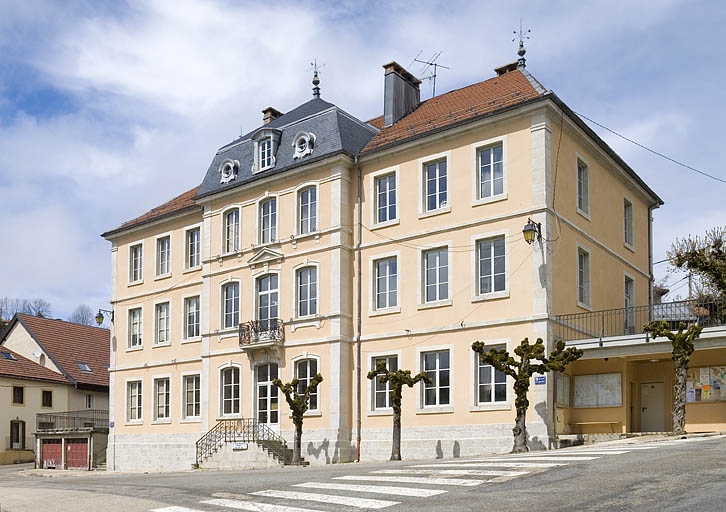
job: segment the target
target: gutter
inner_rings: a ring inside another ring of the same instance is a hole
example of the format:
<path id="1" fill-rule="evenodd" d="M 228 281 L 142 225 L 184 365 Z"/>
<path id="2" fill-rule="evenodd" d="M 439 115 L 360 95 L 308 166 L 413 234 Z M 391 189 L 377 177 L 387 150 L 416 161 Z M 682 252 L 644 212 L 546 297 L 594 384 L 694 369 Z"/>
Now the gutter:
<path id="1" fill-rule="evenodd" d="M 354 158 L 358 181 L 357 198 L 357 239 L 355 248 L 356 254 L 356 327 L 355 335 L 356 353 L 356 462 L 360 462 L 361 428 L 361 336 L 362 325 L 361 304 L 361 282 L 362 284 L 361 271 L 362 213 L 362 173 L 360 165 L 358 153 Z"/>

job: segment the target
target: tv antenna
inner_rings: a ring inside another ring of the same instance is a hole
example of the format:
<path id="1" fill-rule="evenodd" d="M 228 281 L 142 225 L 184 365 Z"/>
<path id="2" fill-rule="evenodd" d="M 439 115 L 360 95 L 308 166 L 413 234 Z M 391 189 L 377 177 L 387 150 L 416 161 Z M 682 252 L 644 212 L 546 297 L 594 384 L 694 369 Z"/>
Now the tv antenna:
<path id="1" fill-rule="evenodd" d="M 522 24 L 522 20 L 520 17 L 520 26 L 519 31 L 514 31 L 515 36 L 512 40 L 512 42 L 519 40 L 519 46 L 518 53 L 519 57 L 518 62 L 518 66 L 524 68 L 526 61 L 524 57 L 526 53 L 526 49 L 524 45 L 524 39 L 530 39 L 529 33 L 531 33 L 531 29 L 529 29 L 525 32 L 523 31 Z"/>
<path id="2" fill-rule="evenodd" d="M 416 62 L 427 65 L 423 69 L 421 73 L 422 75 L 429 71 L 429 70 L 433 65 L 433 71 L 430 75 L 426 76 L 422 76 L 422 80 L 427 80 L 432 81 L 433 90 L 432 93 L 432 97 L 435 97 L 435 92 L 437 72 L 438 68 L 452 69 L 448 67 L 437 63 L 436 61 L 442 53 L 442 50 L 435 53 L 426 61 L 417 59 L 423 50 L 413 59 L 412 63 Z"/>

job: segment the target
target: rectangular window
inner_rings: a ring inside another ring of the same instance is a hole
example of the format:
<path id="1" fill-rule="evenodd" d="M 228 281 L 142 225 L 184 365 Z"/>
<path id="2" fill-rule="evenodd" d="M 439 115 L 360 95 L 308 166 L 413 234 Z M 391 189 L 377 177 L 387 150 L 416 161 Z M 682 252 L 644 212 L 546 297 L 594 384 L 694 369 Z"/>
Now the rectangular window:
<path id="1" fill-rule="evenodd" d="M 194 338 L 200 336 L 200 299 L 199 295 L 194 297 L 189 297 L 184 299 L 184 319 L 185 317 L 184 333 L 185 339 Z"/>
<path id="2" fill-rule="evenodd" d="M 296 375 L 299 380 L 298 389 L 298 393 L 303 394 L 312 379 L 318 372 L 318 365 L 316 359 L 304 359 L 306 360 L 296 362 Z M 310 393 L 309 410 L 318 410 L 318 394 L 316 389 L 315 391 Z"/>
<path id="3" fill-rule="evenodd" d="M 200 228 L 196 228 L 186 231 L 186 268 L 194 268 L 201 265 L 201 232 Z"/>
<path id="4" fill-rule="evenodd" d="M 129 256 L 130 254 L 129 267 L 129 282 L 134 283 L 142 280 L 142 266 L 143 246 L 140 244 L 136 244 L 138 245 L 131 246 Z"/>
<path id="5" fill-rule="evenodd" d="M 260 211 L 260 239 L 261 243 L 268 243 L 276 240 L 276 222 L 277 218 L 276 199 L 272 198 L 262 203 Z"/>
<path id="6" fill-rule="evenodd" d="M 201 398 L 200 375 L 189 375 L 184 377 L 184 387 L 183 398 L 184 402 L 183 409 L 185 418 L 196 418 L 200 416 L 201 405 Z"/>
<path id="7" fill-rule="evenodd" d="M 624 334 L 635 334 L 635 312 L 634 308 L 635 304 L 634 289 L 634 280 L 627 276 L 624 277 Z"/>
<path id="8" fill-rule="evenodd" d="M 156 259 L 156 276 L 162 276 L 170 274 L 170 237 L 166 236 L 161 238 L 157 239 L 156 250 L 157 250 Z"/>
<path id="9" fill-rule="evenodd" d="M 142 421 L 142 385 L 141 381 L 132 381 L 127 383 L 127 421 Z"/>
<path id="10" fill-rule="evenodd" d="M 20 386 L 12 386 L 12 403 L 16 405 L 24 405 L 24 387 Z"/>
<path id="11" fill-rule="evenodd" d="M 505 245 L 505 237 L 502 236 L 494 238 L 477 241 L 478 267 L 478 294 L 481 295 L 494 292 L 504 291 L 506 288 L 506 268 Z"/>
<path id="12" fill-rule="evenodd" d="M 317 230 L 317 206 L 316 187 L 310 187 L 303 190 L 299 193 L 299 206 L 300 204 L 299 219 L 300 223 L 299 228 L 299 234 L 306 234 L 314 232 Z"/>
<path id="13" fill-rule="evenodd" d="M 272 139 L 265 139 L 259 143 L 259 161 L 260 165 L 259 170 L 272 166 Z"/>
<path id="14" fill-rule="evenodd" d="M 424 175 L 425 188 L 424 195 L 425 212 L 433 211 L 447 206 L 447 164 L 445 159 L 441 161 L 425 164 Z"/>
<path id="15" fill-rule="evenodd" d="M 450 404 L 450 355 L 447 349 L 442 351 L 422 353 L 422 364 L 423 370 L 431 380 L 430 384 L 424 382 L 424 397 L 423 402 L 424 406 L 441 406 Z"/>
<path id="16" fill-rule="evenodd" d="M 42 390 L 42 407 L 51 408 L 53 400 L 52 399 L 52 391 L 50 390 Z"/>
<path id="17" fill-rule="evenodd" d="M 376 222 L 381 223 L 394 220 L 397 218 L 396 176 L 395 173 L 375 178 L 376 210 Z"/>
<path id="18" fill-rule="evenodd" d="M 223 301 L 224 305 L 223 312 L 223 328 L 236 328 L 239 324 L 239 282 L 233 282 L 223 286 Z"/>
<path id="19" fill-rule="evenodd" d="M 429 303 L 448 299 L 448 249 L 445 247 L 426 251 L 423 253 L 424 267 L 424 302 Z"/>
<path id="20" fill-rule="evenodd" d="M 277 320 L 279 317 L 279 294 L 278 283 L 279 279 L 277 274 L 270 274 L 257 279 L 257 319 L 259 322 L 259 330 L 266 335 L 278 325 Z"/>
<path id="21" fill-rule="evenodd" d="M 396 256 L 374 261 L 374 281 L 375 309 L 378 310 L 389 308 L 397 307 L 397 291 L 398 285 L 397 259 Z"/>
<path id="22" fill-rule="evenodd" d="M 141 347 L 142 345 L 142 308 L 135 308 L 128 311 L 128 348 Z"/>
<path id="23" fill-rule="evenodd" d="M 479 150 L 479 200 L 498 195 L 503 194 L 504 190 L 503 144 L 500 144 Z"/>
<path id="24" fill-rule="evenodd" d="M 86 393 L 86 409 L 93 409 L 93 395 L 92 393 L 88 393 L 87 395 Z"/>
<path id="25" fill-rule="evenodd" d="M 374 400 L 374 410 L 392 408 L 392 390 L 390 382 L 380 382 L 378 378 L 372 380 Z M 382 360 L 386 363 L 386 367 L 388 371 L 395 372 L 398 370 L 397 360 L 397 356 L 384 356 L 382 357 L 376 357 L 372 359 L 372 367 L 373 369 L 377 368 L 378 362 Z"/>
<path id="26" fill-rule="evenodd" d="M 221 391 L 222 415 L 238 414 L 240 409 L 240 373 L 239 368 L 235 367 L 225 368 L 221 373 Z"/>
<path id="27" fill-rule="evenodd" d="M 484 404 L 500 402 L 507 402 L 507 390 L 506 375 L 502 372 L 487 364 L 482 363 L 480 359 L 477 357 L 478 364 L 477 365 L 478 372 L 477 379 L 477 404 Z M 498 351 L 505 346 L 494 346 Z"/>
<path id="28" fill-rule="evenodd" d="M 317 290 L 318 284 L 316 267 L 307 267 L 297 271 L 298 316 L 301 317 L 317 314 Z"/>
<path id="29" fill-rule="evenodd" d="M 224 230 L 225 236 L 224 247 L 226 253 L 235 252 L 239 250 L 239 209 L 234 209 L 226 212 L 224 219 Z"/>
<path id="30" fill-rule="evenodd" d="M 578 248 L 578 302 L 586 306 L 590 306 L 590 254 L 582 248 Z"/>
<path id="31" fill-rule="evenodd" d="M 589 213 L 589 169 L 587 165 L 578 159 L 577 166 L 577 209 L 588 216 Z"/>
<path id="32" fill-rule="evenodd" d="M 631 202 L 624 198 L 623 214 L 624 222 L 624 243 L 631 247 L 634 245 L 633 214 L 633 206 Z"/>
<path id="33" fill-rule="evenodd" d="M 571 383 L 569 375 L 555 371 L 556 402 L 556 405 L 562 407 L 571 407 L 570 396 L 571 392 L 570 389 Z"/>
<path id="34" fill-rule="evenodd" d="M 154 420 L 170 419 L 170 379 L 167 378 L 154 379 Z"/>
<path id="35" fill-rule="evenodd" d="M 170 317 L 169 314 L 169 302 L 155 305 L 155 337 L 154 344 L 165 344 L 170 341 L 169 330 Z"/>

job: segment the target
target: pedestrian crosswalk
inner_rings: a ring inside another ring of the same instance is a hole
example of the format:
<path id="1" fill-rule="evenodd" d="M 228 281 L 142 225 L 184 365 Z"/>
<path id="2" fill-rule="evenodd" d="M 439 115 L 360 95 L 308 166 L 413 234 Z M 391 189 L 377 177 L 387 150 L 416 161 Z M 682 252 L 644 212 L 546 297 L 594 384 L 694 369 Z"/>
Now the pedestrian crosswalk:
<path id="1" fill-rule="evenodd" d="M 219 498 L 201 500 L 195 508 L 172 506 L 153 509 L 149 512 L 212 512 L 225 510 L 238 510 L 258 512 L 313 512 L 371 510 L 387 509 L 408 500 L 439 496 L 459 488 L 474 487 L 487 483 L 494 483 L 568 465 L 596 460 L 602 457 L 619 455 L 697 441 L 701 438 L 687 438 L 644 444 L 617 444 L 604 447 L 600 446 L 580 447 L 555 451 L 440 461 L 436 463 L 418 463 L 396 468 L 376 469 L 364 474 L 350 474 L 333 477 L 329 480 L 311 481 L 292 484 L 286 489 L 267 489 L 251 492 L 242 499 Z"/>

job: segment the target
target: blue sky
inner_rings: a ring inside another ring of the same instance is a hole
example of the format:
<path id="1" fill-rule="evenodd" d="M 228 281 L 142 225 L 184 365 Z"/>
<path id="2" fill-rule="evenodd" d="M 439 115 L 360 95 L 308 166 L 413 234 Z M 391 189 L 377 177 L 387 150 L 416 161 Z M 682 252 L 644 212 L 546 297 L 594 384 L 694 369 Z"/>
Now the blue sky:
<path id="1" fill-rule="evenodd" d="M 490 2 L 391 2 L 256 2 L 206 1 L 59 2 L 0 0 L 0 223 L 4 232 L 0 246 L 0 296 L 49 299 L 56 317 L 67 318 L 78 304 L 107 308 L 110 295 L 110 245 L 100 234 L 199 184 L 217 147 L 260 125 L 262 109 L 271 105 L 285 112 L 310 98 L 310 60 L 321 62 L 322 96 L 363 120 L 382 113 L 382 64 L 395 60 L 407 67 L 420 50 L 425 58 L 441 50 L 440 63 L 452 68 L 440 71 L 436 86 L 438 94 L 492 77 L 494 67 L 515 60 L 517 47 L 511 40 L 520 20 L 532 31 L 527 54 L 527 69 L 576 111 L 640 143 L 698 169 L 725 179 L 726 146 L 723 135 L 725 70 L 723 52 L 726 5 L 716 1 Z M 660 260 L 675 237 L 703 233 L 707 227 L 726 224 L 725 184 L 702 176 L 653 155 L 593 126 L 667 203 L 655 213 L 654 258 Z M 672 296 L 687 294 L 682 281 L 674 286 Z M 668 265 L 656 265 L 656 277 L 664 278 Z M 423 82 L 422 97 L 430 97 L 430 84 Z"/>

